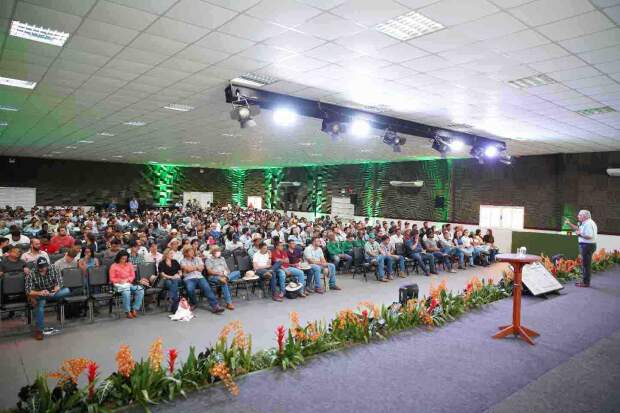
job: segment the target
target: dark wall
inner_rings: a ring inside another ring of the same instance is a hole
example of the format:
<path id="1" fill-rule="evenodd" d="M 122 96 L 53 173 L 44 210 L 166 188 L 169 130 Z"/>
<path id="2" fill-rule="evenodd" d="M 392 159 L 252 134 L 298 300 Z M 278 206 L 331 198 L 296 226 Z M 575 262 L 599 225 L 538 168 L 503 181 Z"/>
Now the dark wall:
<path id="1" fill-rule="evenodd" d="M 563 216 L 573 215 L 581 208 L 590 209 L 602 233 L 620 233 L 620 179 L 607 176 L 606 167 L 620 167 L 620 152 L 574 154 L 520 157 L 513 165 L 480 165 L 473 159 L 421 161 L 351 165 L 285 168 L 274 178 L 268 178 L 264 170 L 246 170 L 240 187 L 237 173 L 237 191 L 242 191 L 244 197 L 255 195 L 264 197 L 269 191 L 275 208 L 313 211 L 316 204 L 321 212 L 330 212 L 331 197 L 345 194 L 356 199 L 356 214 L 407 219 L 477 223 L 480 204 L 525 206 L 525 224 L 526 228 L 561 229 Z M 156 181 L 152 172 L 152 166 L 24 158 L 17 158 L 13 165 L 5 158 L 0 158 L 0 186 L 31 186 L 37 188 L 37 202 L 42 205 L 98 205 L 107 203 L 114 197 L 121 205 L 134 195 L 146 203 L 152 202 Z M 229 203 L 233 196 L 232 171 L 194 168 L 180 168 L 174 187 L 173 198 L 181 196 L 184 191 L 213 191 L 215 201 Z M 424 186 L 418 189 L 389 186 L 391 180 L 424 180 Z M 300 181 L 301 187 L 276 191 L 278 181 Z"/>

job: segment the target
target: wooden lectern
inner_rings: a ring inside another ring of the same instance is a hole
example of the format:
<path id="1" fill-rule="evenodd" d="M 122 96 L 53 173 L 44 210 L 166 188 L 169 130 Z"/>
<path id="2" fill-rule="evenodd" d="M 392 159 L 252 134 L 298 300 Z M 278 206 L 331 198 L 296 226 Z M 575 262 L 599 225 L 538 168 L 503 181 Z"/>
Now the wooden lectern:
<path id="1" fill-rule="evenodd" d="M 495 257 L 498 261 L 510 263 L 514 269 L 513 292 L 513 316 L 512 325 L 504 326 L 499 327 L 500 332 L 493 336 L 493 338 L 503 338 L 511 334 L 518 336 L 531 345 L 535 344 L 532 338 L 540 335 L 538 333 L 521 325 L 521 305 L 522 283 L 522 269 L 524 265 L 540 261 L 542 257 L 534 255 L 520 255 L 512 254 L 500 254 Z"/>

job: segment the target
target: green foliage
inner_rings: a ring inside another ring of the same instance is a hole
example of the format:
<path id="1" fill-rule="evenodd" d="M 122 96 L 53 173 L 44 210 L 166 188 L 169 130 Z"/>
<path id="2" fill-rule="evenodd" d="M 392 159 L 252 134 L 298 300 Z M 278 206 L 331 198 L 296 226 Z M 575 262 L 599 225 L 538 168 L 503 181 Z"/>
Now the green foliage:
<path id="1" fill-rule="evenodd" d="M 301 342 L 296 341 L 292 334 L 291 329 L 288 330 L 288 335 L 284 344 L 282 351 L 277 352 L 273 364 L 285 370 L 289 368 L 295 368 L 304 362 L 304 359 Z"/>

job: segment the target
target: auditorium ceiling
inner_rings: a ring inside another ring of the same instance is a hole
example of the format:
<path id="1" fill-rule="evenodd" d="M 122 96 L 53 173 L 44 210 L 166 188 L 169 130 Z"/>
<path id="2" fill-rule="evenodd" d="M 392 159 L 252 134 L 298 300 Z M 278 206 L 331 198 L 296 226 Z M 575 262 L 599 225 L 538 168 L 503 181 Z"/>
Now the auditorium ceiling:
<path id="1" fill-rule="evenodd" d="M 321 130 L 321 120 L 302 118 L 288 128 L 277 125 L 267 109 L 255 118 L 257 127 L 243 129 L 228 115 L 232 107 L 224 101 L 224 90 L 230 79 L 246 74 L 268 79 L 265 90 L 386 114 L 394 117 L 504 140 L 512 156 L 620 150 L 620 1 L 616 0 L 94 0 L 0 0 L 0 77 L 37 83 L 33 89 L 0 85 L 0 155 L 137 163 L 157 162 L 208 167 L 249 167 L 407 160 L 437 156 L 427 139 L 410 137 L 399 154 L 383 143 L 377 130 L 362 139 L 347 135 L 335 144 Z M 16 21 L 70 34 L 62 47 L 9 34 Z M 414 21 L 418 31 L 389 31 L 395 22 Z"/>

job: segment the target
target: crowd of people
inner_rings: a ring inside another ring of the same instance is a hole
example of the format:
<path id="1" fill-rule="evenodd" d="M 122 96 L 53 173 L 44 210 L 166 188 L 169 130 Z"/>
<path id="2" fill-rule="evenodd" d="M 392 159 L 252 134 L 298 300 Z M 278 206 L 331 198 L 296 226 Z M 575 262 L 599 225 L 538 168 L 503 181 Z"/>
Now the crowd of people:
<path id="1" fill-rule="evenodd" d="M 405 277 L 407 265 L 416 267 L 428 276 L 441 270 L 453 273 L 468 266 L 489 265 L 497 252 L 492 231 L 470 233 L 468 229 L 447 224 L 437 227 L 428 222 L 418 225 L 400 221 L 343 220 L 326 216 L 311 220 L 291 214 L 248 208 L 214 205 L 204 209 L 195 204 L 173 209 L 148 209 L 140 211 L 135 203 L 129 210 L 69 208 L 0 209 L 0 277 L 23 272 L 25 276 L 25 291 L 35 313 L 35 338 L 43 340 L 45 303 L 60 301 L 72 293 L 63 284 L 63 269 L 80 268 L 85 278 L 90 268 L 104 266 L 108 268 L 109 282 L 120 299 L 127 318 L 136 318 L 143 305 L 145 291 L 152 287 L 162 288 L 169 300 L 170 312 L 176 312 L 182 295 L 186 295 L 193 310 L 198 305 L 197 290 L 207 299 L 211 311 L 217 314 L 234 309 L 230 285 L 240 279 L 261 281 L 268 287 L 273 301 L 282 301 L 290 284 L 301 299 L 309 295 L 341 290 L 337 282 L 339 276 L 364 263 L 373 269 L 379 282 L 388 282 L 396 277 Z M 240 270 L 230 267 L 226 257 L 246 255 L 251 267 Z M 151 262 L 157 270 L 149 277 L 137 277 L 138 265 Z M 221 289 L 222 305 L 216 294 Z"/>

